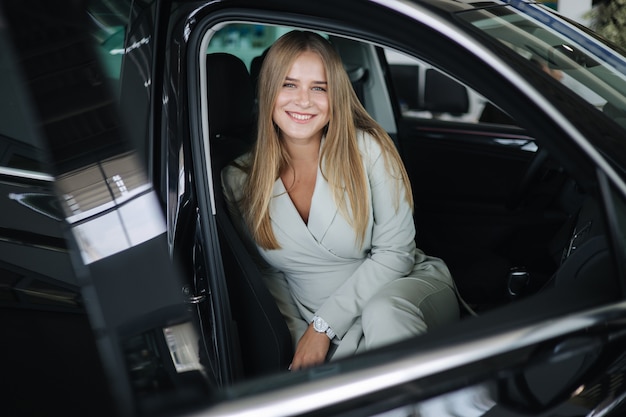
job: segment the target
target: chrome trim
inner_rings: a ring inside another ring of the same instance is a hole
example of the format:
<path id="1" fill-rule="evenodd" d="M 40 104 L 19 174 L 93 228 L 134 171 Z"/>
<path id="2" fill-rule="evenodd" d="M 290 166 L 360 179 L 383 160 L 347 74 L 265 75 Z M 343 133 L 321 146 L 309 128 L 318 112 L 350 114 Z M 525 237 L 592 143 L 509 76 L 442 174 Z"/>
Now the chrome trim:
<path id="1" fill-rule="evenodd" d="M 27 240 L 10 237 L 5 237 L 7 236 L 0 235 L 0 242 L 18 245 L 24 246 L 28 246 L 32 248 L 35 248 L 63 253 L 68 253 L 68 249 L 64 247 L 49 245 L 51 244 L 45 244 L 34 242 L 31 240 Z"/>
<path id="2" fill-rule="evenodd" d="M 34 171 L 25 170 L 14 168 L 0 166 L 0 175 L 4 175 L 26 179 L 42 181 L 50 182 L 54 182 L 54 177 L 48 174 L 43 173 Z"/>
<path id="3" fill-rule="evenodd" d="M 216 186 L 213 182 L 212 167 L 213 162 L 210 151 L 210 144 L 208 108 L 207 82 L 206 69 L 206 53 L 210 41 L 218 29 L 214 27 L 207 30 L 202 39 L 200 47 L 201 52 L 198 57 L 200 74 L 200 104 L 202 119 L 201 118 L 202 134 L 202 146 L 204 151 L 205 165 L 205 173 L 208 183 L 208 194 L 210 199 L 211 215 L 216 216 L 216 205 L 214 191 Z M 218 184 L 217 186 L 222 186 Z"/>
<path id="4" fill-rule="evenodd" d="M 186 299 L 186 302 L 190 304 L 198 304 L 205 301 L 207 297 L 205 296 L 207 295 L 201 295 L 197 296 L 191 296 Z"/>
<path id="5" fill-rule="evenodd" d="M 13 287 L 13 290 L 26 295 L 37 298 L 57 302 L 63 304 L 78 305 L 77 295 L 72 293 L 68 290 L 66 294 L 64 294 L 59 291 L 48 291 L 27 289 L 23 288 L 19 288 Z"/>
<path id="6" fill-rule="evenodd" d="M 462 366 L 519 349 L 535 345 L 546 340 L 563 336 L 595 326 L 604 326 L 608 320 L 626 317 L 626 301 L 573 314 L 569 314 L 547 321 L 510 330 L 496 335 L 443 348 L 438 347 L 425 352 L 419 353 L 377 366 L 367 367 L 358 371 L 330 376 L 326 378 L 276 390 L 272 392 L 249 396 L 222 403 L 204 411 L 188 414 L 189 417 L 270 417 L 291 416 L 315 412 L 323 408 L 351 400 Z"/>
<path id="7" fill-rule="evenodd" d="M 599 405 L 590 415 L 596 417 L 602 417 L 609 416 L 622 404 L 626 401 L 626 393 L 622 393 L 615 398 L 609 402 L 604 402 Z"/>

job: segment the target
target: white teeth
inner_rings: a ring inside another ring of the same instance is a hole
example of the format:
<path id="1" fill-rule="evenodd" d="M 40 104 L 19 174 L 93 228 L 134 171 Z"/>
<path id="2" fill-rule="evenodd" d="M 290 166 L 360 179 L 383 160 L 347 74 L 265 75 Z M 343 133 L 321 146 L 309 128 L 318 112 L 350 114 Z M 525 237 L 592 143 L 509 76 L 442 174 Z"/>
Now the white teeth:
<path id="1" fill-rule="evenodd" d="M 304 115 L 300 114 L 290 113 L 291 117 L 292 117 L 298 120 L 302 120 L 302 121 L 311 119 L 313 117 L 310 115 Z"/>

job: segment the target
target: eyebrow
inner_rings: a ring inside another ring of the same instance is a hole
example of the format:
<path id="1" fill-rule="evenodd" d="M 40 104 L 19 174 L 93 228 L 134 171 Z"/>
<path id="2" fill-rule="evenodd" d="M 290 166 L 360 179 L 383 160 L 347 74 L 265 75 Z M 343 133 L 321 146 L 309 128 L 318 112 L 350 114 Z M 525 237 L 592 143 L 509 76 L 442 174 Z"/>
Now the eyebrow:
<path id="1" fill-rule="evenodd" d="M 321 84 L 326 85 L 328 84 L 327 81 L 313 81 L 313 84 Z M 294 78 L 286 77 L 285 80 L 288 81 L 299 81 L 299 80 Z"/>

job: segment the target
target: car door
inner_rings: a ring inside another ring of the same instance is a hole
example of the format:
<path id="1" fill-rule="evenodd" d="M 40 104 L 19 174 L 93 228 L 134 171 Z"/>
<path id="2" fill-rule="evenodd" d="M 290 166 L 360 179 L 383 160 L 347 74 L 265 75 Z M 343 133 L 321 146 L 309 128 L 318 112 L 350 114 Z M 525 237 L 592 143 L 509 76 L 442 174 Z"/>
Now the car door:
<path id="1" fill-rule="evenodd" d="M 448 331 L 435 332 L 403 345 L 302 373 L 282 373 L 226 388 L 227 395 L 235 399 L 208 410 L 209 415 L 263 411 L 271 415 L 318 413 L 330 415 L 352 412 L 358 415 L 369 415 L 393 409 L 392 401 L 421 403 L 427 398 L 440 396 L 444 402 L 471 380 L 477 392 L 489 392 L 494 402 L 482 411 L 490 411 L 498 402 L 501 414 L 534 401 L 526 410 L 542 411 L 566 402 L 573 389 L 586 379 L 594 382 L 589 364 L 597 364 L 598 354 L 609 362 L 619 359 L 601 348 L 602 323 L 588 333 L 565 318 L 582 307 L 610 301 L 586 300 L 554 290 L 520 300 L 506 307 L 463 322 Z M 433 214 L 425 219 L 455 220 L 452 212 L 463 218 L 440 230 L 454 235 L 442 237 L 431 234 L 434 243 L 460 245 L 462 249 L 503 249 L 509 256 L 530 242 L 531 249 L 547 244 L 544 235 L 563 223 L 567 212 L 555 201 L 552 190 L 563 185 L 559 167 L 550 161 L 541 167 L 548 172 L 544 185 L 535 188 L 522 207 L 508 208 L 509 184 L 521 180 L 525 171 L 538 154 L 518 144 L 530 145 L 539 131 L 544 139 L 554 134 L 566 137 L 536 104 L 520 93 L 502 106 L 531 129 L 497 125 L 464 126 L 463 121 L 436 121 L 405 126 L 399 121 L 395 132 L 392 120 L 385 119 L 407 162 L 413 171 L 418 203 L 427 209 L 417 213 Z M 204 103 L 203 64 L 214 40 L 219 40 L 225 48 L 219 51 L 234 54 L 251 49 L 242 33 L 263 34 L 263 26 L 282 29 L 301 27 L 364 43 L 374 51 L 379 44 L 424 58 L 431 65 L 457 77 L 501 104 L 494 91 L 504 88 L 515 92 L 517 87 L 480 60 L 434 31 L 415 23 L 411 26 L 392 13 L 386 14 L 374 4 L 360 5 L 358 13 L 343 15 L 324 12 L 324 8 L 278 2 L 270 12 L 263 7 L 239 4 L 231 9 L 208 5 L 195 9 L 190 4 L 176 29 L 179 41 L 188 37 L 189 43 L 177 41 L 176 57 L 185 57 L 186 77 L 175 78 L 191 83 L 177 90 L 189 92 L 191 157 L 194 178 L 206 195 L 200 199 L 198 209 L 214 217 L 218 230 L 222 221 L 217 214 L 225 209 L 216 203 L 219 183 L 212 169 L 213 144 L 223 137 L 211 135 L 211 123 L 205 124 L 212 104 L 209 93 Z M 577 370 L 552 384 L 536 384 L 548 375 L 558 375 L 560 366 Z M 372 23 L 373 14 L 389 22 L 389 28 L 406 26 L 407 30 L 399 33 Z M 403 382 L 377 385 L 376 380 L 381 381 L 394 372 L 404 375 Z M 466 73 L 454 66 L 458 58 L 478 66 Z M 473 187 L 463 178 L 458 186 L 449 176 L 440 179 L 449 172 L 456 176 L 473 178 L 477 183 Z M 558 324 L 542 334 L 544 320 L 557 320 Z M 441 364 L 436 371 L 422 373 L 429 363 Z M 505 283 L 510 265 L 502 267 L 504 275 L 496 284 Z M 237 279 L 232 272 L 224 269 L 223 280 Z M 495 264 L 497 260 L 474 257 L 488 266 Z M 224 237 L 217 233 L 220 250 L 224 254 Z M 429 45 L 416 45 L 414 39 L 429 39 Z M 536 392 L 528 393 L 525 386 L 530 380 Z M 441 191 L 428 181 L 449 186 Z M 453 163 L 446 164 L 446 153 L 452 154 Z M 551 356 L 556 351 L 568 352 L 561 357 Z M 377 105 L 390 98 L 379 95 Z M 429 172 L 440 163 L 446 168 Z M 481 74 L 490 81 L 476 82 Z M 405 132 L 423 126 L 427 126 L 411 134 Z M 506 298 L 506 288 L 496 296 Z M 207 242 L 217 235 L 205 234 Z M 256 31 L 246 31 L 246 23 Z"/>
<path id="2" fill-rule="evenodd" d="M 512 118 L 478 92 L 449 75 L 448 71 L 386 48 L 379 56 L 388 73 L 387 81 L 396 112 L 398 145 L 414 187 L 416 210 L 415 219 L 418 232 L 418 244 L 426 251 L 446 259 L 458 282 L 462 294 L 472 303 L 504 303 L 508 295 L 507 279 L 511 270 L 531 269 L 537 281 L 532 285 L 541 286 L 555 266 L 546 254 L 550 252 L 546 245 L 568 216 L 567 207 L 561 207 L 558 198 L 566 178 L 560 174 L 560 166 L 545 160 L 535 178 L 526 178 L 529 167 L 543 157 L 533 137 Z"/>
<path id="3" fill-rule="evenodd" d="M 3 381 L 11 384 L 13 375 L 18 382 L 15 396 L 5 397 L 15 414 L 138 415 L 184 406 L 187 401 L 207 398 L 209 381 L 204 377 L 196 321 L 184 301 L 179 270 L 173 265 L 168 250 L 163 213 L 145 169 L 145 158 L 133 149 L 124 132 L 124 123 L 96 52 L 88 27 L 88 10 L 79 2 L 60 5 L 43 2 L 2 3 L 3 28 L 0 34 L 3 47 L 3 93 L 3 130 L 2 143 L 8 163 L 11 158 L 16 166 L 3 167 L 3 186 L 8 193 L 1 203 L 14 215 L 13 226 L 3 227 L 3 274 L 20 299 L 27 298 L 12 314 L 6 340 L 10 348 L 2 360 L 11 363 Z M 25 378 L 35 380 L 24 385 Z"/>
<path id="4" fill-rule="evenodd" d="M 4 340 L 0 348 L 3 378 L 0 385 L 3 401 L 3 413 L 10 415 L 45 415 L 51 409 L 64 409 L 71 415 L 78 415 L 94 411 L 94 415 L 108 415 L 115 411 L 110 390 L 85 309 L 78 278 L 73 269 L 69 246 L 61 224 L 62 215 L 54 190 L 53 178 L 47 171 L 33 113 L 23 85 L 21 73 L 8 32 L 4 27 L 0 32 L 0 47 L 3 52 L 0 57 L 0 89 L 2 96 L 0 103 L 0 206 L 1 217 L 0 234 L 0 317 Z M 75 392 L 78 396 L 72 400 L 67 392 Z M 98 410 L 92 410 L 93 404 L 100 404 Z"/>

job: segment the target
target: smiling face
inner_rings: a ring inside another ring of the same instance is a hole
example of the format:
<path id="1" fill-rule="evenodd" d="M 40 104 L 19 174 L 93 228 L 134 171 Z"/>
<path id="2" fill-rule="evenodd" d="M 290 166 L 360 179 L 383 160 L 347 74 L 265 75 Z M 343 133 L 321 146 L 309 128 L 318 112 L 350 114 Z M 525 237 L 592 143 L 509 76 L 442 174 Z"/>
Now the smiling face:
<path id="1" fill-rule="evenodd" d="M 273 110 L 273 121 L 280 129 L 280 135 L 283 140 L 301 143 L 313 140 L 321 140 L 324 128 L 329 121 L 329 110 L 328 87 L 325 69 L 322 61 L 318 54 L 306 50 L 297 57 L 289 71 L 279 91 Z"/>

